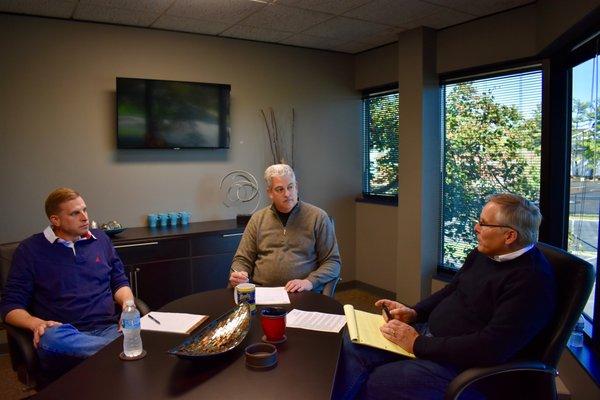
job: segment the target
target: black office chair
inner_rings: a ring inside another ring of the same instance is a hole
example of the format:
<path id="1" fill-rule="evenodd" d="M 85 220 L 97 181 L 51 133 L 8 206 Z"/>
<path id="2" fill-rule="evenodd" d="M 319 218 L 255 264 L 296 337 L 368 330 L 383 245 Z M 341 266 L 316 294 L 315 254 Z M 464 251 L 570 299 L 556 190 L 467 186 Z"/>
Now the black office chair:
<path id="1" fill-rule="evenodd" d="M 337 284 L 341 281 L 341 278 L 338 274 L 338 276 L 327 282 L 325 284 L 323 288 L 322 294 L 323 294 L 332 298 L 334 298 L 334 296 Z M 334 230 L 335 232 L 335 221 L 333 217 L 334 216 L 329 215 L 329 218 L 332 224 Z"/>
<path id="2" fill-rule="evenodd" d="M 323 294 L 332 298 L 334 298 L 335 290 L 337 285 L 341 279 L 340 277 L 337 277 L 329 281 L 324 285 L 322 293 Z"/>
<path id="3" fill-rule="evenodd" d="M 3 321 L 2 325 L 6 331 L 7 335 L 8 345 L 12 368 L 17 374 L 20 381 L 28 387 L 40 390 L 58 377 L 51 374 L 51 372 L 41 370 L 37 353 L 33 345 L 33 335 L 31 331 L 13 326 Z M 12 256 L 19 243 L 15 243 L 5 244 L 0 246 L 0 288 L 3 289 L 12 260 Z M 150 310 L 148 306 L 141 300 L 136 298 L 135 303 L 141 315 L 146 315 Z"/>
<path id="4" fill-rule="evenodd" d="M 555 378 L 558 374 L 556 367 L 574 326 L 578 319 L 587 301 L 594 282 L 594 270 L 591 264 L 561 249 L 539 242 L 537 246 L 554 268 L 557 285 L 557 307 L 554 317 L 544 330 L 543 329 L 520 354 L 527 355 L 520 359 L 490 367 L 467 369 L 457 376 L 449 385 L 445 394 L 445 400 L 457 399 L 464 390 L 471 386 L 490 399 L 525 399 L 529 400 L 542 399 L 557 399 Z"/>

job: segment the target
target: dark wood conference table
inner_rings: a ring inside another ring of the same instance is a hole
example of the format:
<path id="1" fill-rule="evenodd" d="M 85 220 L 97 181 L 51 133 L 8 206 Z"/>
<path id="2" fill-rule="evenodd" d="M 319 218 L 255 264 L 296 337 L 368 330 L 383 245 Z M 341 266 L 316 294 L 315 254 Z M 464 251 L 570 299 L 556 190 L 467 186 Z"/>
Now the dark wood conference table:
<path id="1" fill-rule="evenodd" d="M 290 328 L 286 329 L 287 341 L 278 346 L 278 365 L 268 370 L 253 370 L 245 365 L 244 348 L 250 344 L 259 342 L 263 334 L 258 316 L 254 316 L 251 327 L 245 340 L 239 347 L 223 355 L 196 361 L 184 360 L 165 352 L 183 341 L 187 336 L 167 333 L 142 331 L 143 344 L 148 354 L 144 359 L 133 361 L 121 361 L 117 356 L 122 350 L 122 337 L 116 340 L 38 393 L 34 399 L 99 399 L 103 400 L 174 399 L 330 399 L 342 338 L 340 333 L 329 333 Z M 234 307 L 233 289 L 221 289 L 189 295 L 168 304 L 159 311 L 182 312 L 210 315 L 210 321 Z M 296 308 L 301 310 L 343 314 L 342 305 L 329 297 L 312 292 L 290 293 L 291 305 L 283 306 L 289 310 Z"/>

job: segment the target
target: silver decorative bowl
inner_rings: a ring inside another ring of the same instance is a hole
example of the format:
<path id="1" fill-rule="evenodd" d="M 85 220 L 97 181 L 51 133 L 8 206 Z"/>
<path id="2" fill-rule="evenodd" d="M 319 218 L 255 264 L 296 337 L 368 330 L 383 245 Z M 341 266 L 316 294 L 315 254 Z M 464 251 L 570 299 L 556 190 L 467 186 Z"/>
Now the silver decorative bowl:
<path id="1" fill-rule="evenodd" d="M 101 225 L 100 227 L 107 235 L 111 237 L 118 234 L 123 232 L 126 228 L 123 228 L 121 224 L 119 222 L 115 221 L 111 221 Z"/>
<path id="2" fill-rule="evenodd" d="M 242 303 L 213 321 L 193 336 L 185 340 L 177 346 L 167 352 L 181 358 L 192 359 L 197 359 L 203 357 L 208 357 L 222 354 L 234 349 L 243 341 L 249 330 L 251 323 L 251 312 L 247 303 Z"/>

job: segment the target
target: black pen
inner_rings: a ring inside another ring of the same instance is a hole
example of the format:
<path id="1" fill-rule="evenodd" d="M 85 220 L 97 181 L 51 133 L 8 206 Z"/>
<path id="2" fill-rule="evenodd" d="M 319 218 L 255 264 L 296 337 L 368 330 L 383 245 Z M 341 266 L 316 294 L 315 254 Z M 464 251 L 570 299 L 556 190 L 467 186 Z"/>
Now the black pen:
<path id="1" fill-rule="evenodd" d="M 393 318 L 386 304 L 383 304 L 382 307 L 383 311 L 384 311 L 386 316 L 387 316 L 388 321 L 393 319 Z"/>
<path id="2" fill-rule="evenodd" d="M 155 322 L 156 323 L 160 325 L 161 324 L 160 321 L 159 321 L 149 314 L 148 313 L 148 318 L 149 318 Z"/>

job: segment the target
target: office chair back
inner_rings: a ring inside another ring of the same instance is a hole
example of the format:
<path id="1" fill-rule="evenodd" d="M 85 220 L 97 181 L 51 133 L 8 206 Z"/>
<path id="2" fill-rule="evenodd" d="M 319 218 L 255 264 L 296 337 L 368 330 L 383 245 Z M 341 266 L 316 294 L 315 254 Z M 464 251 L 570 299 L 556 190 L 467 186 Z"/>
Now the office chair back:
<path id="1" fill-rule="evenodd" d="M 548 260 L 555 273 L 557 288 L 557 306 L 553 317 L 546 327 L 511 361 L 497 366 L 470 368 L 460 373 L 449 385 L 445 395 L 446 400 L 457 399 L 464 390 L 474 384 L 479 391 L 489 399 L 557 399 L 555 381 L 556 367 L 572 330 L 588 299 L 594 282 L 594 269 L 591 264 L 563 250 L 544 243 L 538 243 L 537 247 Z"/>
<path id="2" fill-rule="evenodd" d="M 322 294 L 332 298 L 334 298 L 336 287 L 339 282 L 342 278 L 338 275 L 329 281 L 325 283 L 324 287 L 323 288 Z M 335 233 L 335 221 L 333 217 L 334 216 L 329 215 L 329 219 L 332 225 L 334 233 Z M 340 270 L 341 268 L 341 261 L 340 263 Z"/>
<path id="3" fill-rule="evenodd" d="M 544 243 L 538 243 L 537 247 L 548 260 L 554 271 L 557 284 L 557 298 L 555 314 L 551 321 L 544 330 L 542 330 L 526 348 L 523 353 L 527 355 L 531 354 L 536 359 L 549 366 L 556 367 L 574 326 L 583 310 L 590 294 L 594 281 L 594 269 L 591 264 L 571 254 L 566 251 Z"/>

